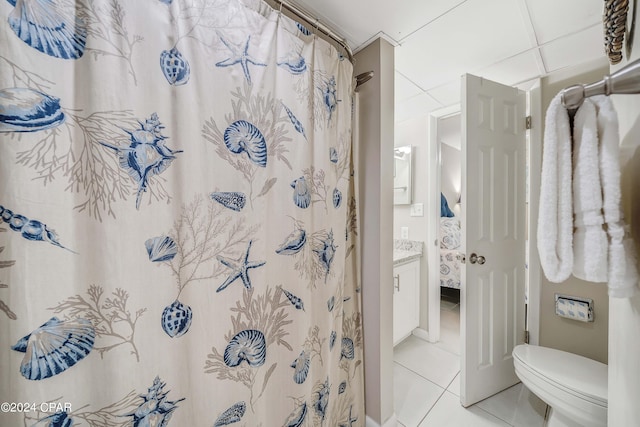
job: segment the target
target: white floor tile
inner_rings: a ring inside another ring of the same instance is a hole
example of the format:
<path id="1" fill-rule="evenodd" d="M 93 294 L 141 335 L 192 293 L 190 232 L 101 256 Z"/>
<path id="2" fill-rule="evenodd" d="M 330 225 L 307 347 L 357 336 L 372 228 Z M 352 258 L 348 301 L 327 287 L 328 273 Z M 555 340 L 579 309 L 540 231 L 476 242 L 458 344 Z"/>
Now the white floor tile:
<path id="1" fill-rule="evenodd" d="M 405 426 L 417 426 L 433 406 L 444 391 L 444 389 L 429 381 L 421 377 L 415 373 L 394 362 L 394 406 L 396 415 L 399 422 Z"/>
<path id="2" fill-rule="evenodd" d="M 460 396 L 460 374 L 458 373 L 454 379 L 452 381 L 446 390 L 453 394 L 457 396 Z"/>
<path id="3" fill-rule="evenodd" d="M 415 372 L 445 389 L 449 385 L 460 369 L 460 357 L 450 352 L 446 351 L 418 338 L 414 336 L 410 336 L 394 348 L 394 361 Z"/>
<path id="4" fill-rule="evenodd" d="M 461 348 L 460 333 L 460 315 L 459 310 L 441 310 L 440 329 L 440 340 L 436 345 L 441 348 L 457 355 L 460 355 Z"/>
<path id="5" fill-rule="evenodd" d="M 419 426 L 420 427 L 510 427 L 510 425 L 496 417 L 475 406 L 467 408 L 462 407 L 459 401 L 459 397 L 446 391 L 441 397 Z"/>
<path id="6" fill-rule="evenodd" d="M 512 425 L 520 427 L 542 427 L 544 420 L 544 414 L 546 406 L 543 402 L 530 392 L 520 383 L 476 404 L 480 408 L 490 413 Z"/>
<path id="7" fill-rule="evenodd" d="M 451 310 L 455 308 L 455 307 L 459 305 L 459 303 L 452 302 L 452 301 L 441 300 L 440 305 L 441 310 Z"/>

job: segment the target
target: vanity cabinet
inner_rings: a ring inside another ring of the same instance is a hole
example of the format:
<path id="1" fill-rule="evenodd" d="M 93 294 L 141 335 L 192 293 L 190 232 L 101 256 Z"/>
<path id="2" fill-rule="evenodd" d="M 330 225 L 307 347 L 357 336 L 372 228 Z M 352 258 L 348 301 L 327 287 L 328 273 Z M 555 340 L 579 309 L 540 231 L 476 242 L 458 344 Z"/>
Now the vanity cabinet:
<path id="1" fill-rule="evenodd" d="M 394 346 L 411 334 L 413 330 L 419 326 L 420 274 L 420 263 L 419 259 L 415 259 L 408 262 L 394 266 L 393 273 L 393 338 Z"/>

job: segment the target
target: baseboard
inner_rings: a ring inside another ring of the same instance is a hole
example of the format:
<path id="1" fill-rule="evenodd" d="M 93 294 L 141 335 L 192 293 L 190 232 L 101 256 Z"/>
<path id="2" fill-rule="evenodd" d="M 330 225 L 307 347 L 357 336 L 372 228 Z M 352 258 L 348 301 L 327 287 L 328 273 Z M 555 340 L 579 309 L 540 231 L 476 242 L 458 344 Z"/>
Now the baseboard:
<path id="1" fill-rule="evenodd" d="M 389 419 L 381 426 L 381 425 L 374 421 L 368 416 L 366 416 L 366 427 L 397 427 L 398 423 L 397 424 L 397 419 L 395 413 L 393 413 Z"/>
<path id="2" fill-rule="evenodd" d="M 424 329 L 420 328 L 417 328 L 413 330 L 412 334 L 417 337 L 425 341 L 430 342 L 431 342 L 429 338 L 429 332 Z"/>

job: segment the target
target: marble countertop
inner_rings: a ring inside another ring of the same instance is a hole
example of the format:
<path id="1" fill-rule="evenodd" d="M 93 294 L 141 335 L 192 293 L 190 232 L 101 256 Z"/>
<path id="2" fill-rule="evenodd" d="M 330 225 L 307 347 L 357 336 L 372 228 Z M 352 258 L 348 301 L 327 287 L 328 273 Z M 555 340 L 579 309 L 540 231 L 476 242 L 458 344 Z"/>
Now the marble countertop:
<path id="1" fill-rule="evenodd" d="M 405 263 L 421 257 L 423 249 L 423 242 L 401 239 L 394 239 L 393 266 Z"/>

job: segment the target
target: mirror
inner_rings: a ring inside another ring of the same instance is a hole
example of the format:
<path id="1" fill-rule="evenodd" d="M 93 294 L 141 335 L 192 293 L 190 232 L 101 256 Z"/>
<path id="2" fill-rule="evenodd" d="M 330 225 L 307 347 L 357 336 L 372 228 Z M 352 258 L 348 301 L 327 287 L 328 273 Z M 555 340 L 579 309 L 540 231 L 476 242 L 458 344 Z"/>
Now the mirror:
<path id="1" fill-rule="evenodd" d="M 412 200 L 412 146 L 408 145 L 408 146 L 394 147 L 394 204 L 397 205 L 411 204 Z"/>

